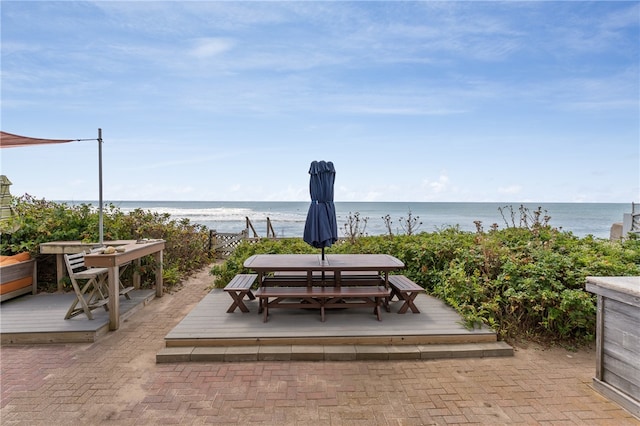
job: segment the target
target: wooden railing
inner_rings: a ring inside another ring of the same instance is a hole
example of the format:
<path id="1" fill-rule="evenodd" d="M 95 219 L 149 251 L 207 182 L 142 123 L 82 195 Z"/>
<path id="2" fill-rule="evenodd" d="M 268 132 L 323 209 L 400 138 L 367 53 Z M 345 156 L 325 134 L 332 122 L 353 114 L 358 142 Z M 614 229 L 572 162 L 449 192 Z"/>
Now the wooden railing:
<path id="1" fill-rule="evenodd" d="M 266 237 L 269 238 L 275 238 L 276 234 L 272 225 L 271 221 L 269 217 L 267 217 L 266 220 L 267 224 Z M 255 238 L 260 238 L 260 237 L 256 231 L 249 217 L 246 217 L 246 229 L 252 231 L 254 239 Z"/>

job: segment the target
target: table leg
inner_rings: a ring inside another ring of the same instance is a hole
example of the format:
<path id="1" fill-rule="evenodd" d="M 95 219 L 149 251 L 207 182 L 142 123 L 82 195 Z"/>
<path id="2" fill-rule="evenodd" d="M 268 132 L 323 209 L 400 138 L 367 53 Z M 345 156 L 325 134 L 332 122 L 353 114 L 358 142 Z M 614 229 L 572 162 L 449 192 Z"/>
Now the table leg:
<path id="1" fill-rule="evenodd" d="M 266 323 L 268 319 L 268 298 L 264 298 L 264 302 L 263 311 L 264 309 L 263 322 L 265 322 Z"/>
<path id="2" fill-rule="evenodd" d="M 63 254 L 56 254 L 56 273 L 58 289 L 58 293 L 63 291 L 63 284 L 62 280 L 65 276 L 66 267 Z"/>
<path id="3" fill-rule="evenodd" d="M 381 308 L 380 310 L 381 304 L 381 299 L 378 297 L 376 297 L 375 300 L 375 307 L 374 311 L 377 317 L 378 321 L 381 321 Z"/>
<path id="4" fill-rule="evenodd" d="M 108 289 L 109 325 L 109 330 L 117 330 L 119 327 L 119 266 L 116 265 L 108 268 Z"/>
<path id="5" fill-rule="evenodd" d="M 161 250 L 154 254 L 156 265 L 156 297 L 162 297 L 163 293 L 163 251 Z"/>
<path id="6" fill-rule="evenodd" d="M 133 285 L 136 290 L 140 290 L 141 279 L 140 275 L 141 263 L 141 259 L 139 258 L 134 260 L 133 282 Z"/>

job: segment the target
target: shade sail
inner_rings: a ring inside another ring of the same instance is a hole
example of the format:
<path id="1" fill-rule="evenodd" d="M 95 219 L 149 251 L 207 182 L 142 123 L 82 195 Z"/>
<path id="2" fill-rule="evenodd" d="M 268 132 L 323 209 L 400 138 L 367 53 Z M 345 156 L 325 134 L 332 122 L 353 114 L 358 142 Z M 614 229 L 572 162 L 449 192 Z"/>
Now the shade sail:
<path id="1" fill-rule="evenodd" d="M 332 162 L 319 161 L 312 161 L 309 172 L 310 176 L 310 188 L 311 202 L 304 228 L 303 240 L 315 248 L 322 248 L 322 256 L 324 260 L 324 248 L 329 247 L 338 240 L 337 229 L 337 223 L 334 202 L 334 193 L 335 169 Z"/>
<path id="2" fill-rule="evenodd" d="M 46 139 L 27 137 L 13 134 L 2 131 L 0 131 L 0 147 L 5 148 L 36 145 L 49 144 L 65 143 L 75 141 L 75 139 Z"/>
<path id="3" fill-rule="evenodd" d="M 0 131 L 0 148 L 22 147 L 26 146 L 41 145 L 65 143 L 75 141 L 98 141 L 98 165 L 99 187 L 99 243 L 103 245 L 103 213 L 102 182 L 102 130 L 98 128 L 98 138 L 86 139 L 48 139 L 28 137 Z"/>

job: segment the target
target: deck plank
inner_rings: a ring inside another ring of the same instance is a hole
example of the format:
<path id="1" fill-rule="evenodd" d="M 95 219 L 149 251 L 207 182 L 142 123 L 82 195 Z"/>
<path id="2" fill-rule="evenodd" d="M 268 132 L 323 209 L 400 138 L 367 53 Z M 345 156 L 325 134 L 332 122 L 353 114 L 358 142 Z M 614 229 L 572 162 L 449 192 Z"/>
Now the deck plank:
<path id="1" fill-rule="evenodd" d="M 64 343 L 85 342 L 91 342 L 108 331 L 109 313 L 102 308 L 93 310 L 94 320 L 88 320 L 84 314 L 65 320 L 65 315 L 75 296 L 73 293 L 42 293 L 35 295 L 26 295 L 4 302 L 0 306 L 0 343 L 5 344 Z M 121 297 L 120 304 L 121 319 L 126 318 L 144 305 L 155 296 L 155 290 L 136 290 L 129 292 L 131 300 Z"/>
<path id="2" fill-rule="evenodd" d="M 381 342 L 396 341 L 429 342 L 446 340 L 453 342 L 484 342 L 497 340 L 495 332 L 486 327 L 479 329 L 469 330 L 462 325 L 462 318 L 452 309 L 436 298 L 423 294 L 418 295 L 415 301 L 422 313 L 416 314 L 410 313 L 396 314 L 403 302 L 397 301 L 391 303 L 391 312 L 382 311 L 382 321 L 378 321 L 369 307 L 327 310 L 325 323 L 321 322 L 319 309 L 286 309 L 274 311 L 266 324 L 262 320 L 262 315 L 258 314 L 258 301 L 245 301 L 251 312 L 247 313 L 238 312 L 228 313 L 226 311 L 230 298 L 219 289 L 214 289 L 202 299 L 176 327 L 167 334 L 165 341 L 167 347 L 185 345 L 206 346 L 242 344 L 268 341 L 285 343 L 295 338 L 327 343 L 344 341 L 350 339 L 361 341 Z"/>
<path id="3" fill-rule="evenodd" d="M 299 309 L 275 310 L 266 324 L 258 312 L 258 300 L 246 302 L 251 312 L 226 313 L 231 298 L 221 289 L 213 289 L 165 336 L 165 346 L 221 346 L 271 344 L 377 344 L 482 343 L 497 341 L 495 332 L 486 327 L 469 331 L 463 326 L 461 317 L 452 309 L 439 300 L 422 293 L 415 299 L 421 313 L 396 314 L 402 302 L 391 302 L 391 312 L 382 311 L 382 321 L 378 321 L 369 308 L 327 309 L 325 323 L 321 322 L 319 310 Z M 94 309 L 95 320 L 88 320 L 82 315 L 64 321 L 64 316 L 73 299 L 73 294 L 42 294 L 26 295 L 2 303 L 0 311 L 0 331 L 2 344 L 20 344 L 92 342 L 108 332 L 108 313 L 102 309 Z M 121 299 L 121 318 L 130 315 L 154 297 L 154 290 L 135 290 L 129 293 L 133 300 Z"/>

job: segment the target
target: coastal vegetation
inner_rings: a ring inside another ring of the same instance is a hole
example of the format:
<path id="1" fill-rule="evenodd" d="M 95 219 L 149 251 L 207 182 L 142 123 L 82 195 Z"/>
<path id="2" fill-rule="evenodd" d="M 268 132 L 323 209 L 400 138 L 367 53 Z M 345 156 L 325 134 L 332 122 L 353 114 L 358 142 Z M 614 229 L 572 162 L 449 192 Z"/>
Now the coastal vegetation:
<path id="1" fill-rule="evenodd" d="M 503 339 L 519 339 L 576 344 L 592 341 L 595 335 L 596 297 L 584 290 L 586 276 L 640 276 L 640 238 L 614 242 L 589 236 L 580 238 L 550 225 L 550 217 L 542 210 L 514 209 L 507 206 L 501 210 L 504 220 L 502 227 L 492 223 L 486 231 L 481 222 L 477 222 L 475 232 L 463 231 L 456 227 L 449 227 L 430 232 L 418 232 L 419 218 L 409 214 L 402 220 L 405 234 L 365 235 L 366 220 L 357 213 L 350 214 L 344 229 L 352 232 L 328 249 L 326 253 L 388 253 L 400 259 L 406 264 L 404 274 L 424 287 L 430 295 L 440 298 L 459 312 L 469 328 L 484 324 L 494 328 Z M 28 251 L 38 259 L 39 289 L 55 288 L 55 258 L 39 255 L 39 243 L 65 240 L 98 241 L 98 213 L 90 204 L 73 205 L 48 201 L 27 195 L 12 200 L 20 218 L 21 228 L 12 234 L 3 234 L 0 243 L 0 254 L 7 255 Z M 113 205 L 107 205 L 103 211 L 105 240 L 160 238 L 166 241 L 163 278 L 169 290 L 176 289 L 192 272 L 213 264 L 209 244 L 209 229 L 185 219 L 175 221 L 171 216 L 137 209 L 126 214 Z M 242 242 L 227 260 L 215 263 L 211 270 L 216 286 L 223 287 L 235 274 L 244 272 L 243 263 L 249 256 L 259 253 L 315 253 L 319 252 L 298 238 L 263 240 Z M 140 271 L 144 282 L 154 282 L 152 263 L 143 263 Z"/>
<path id="2" fill-rule="evenodd" d="M 13 205 L 19 218 L 20 228 L 11 234 L 3 234 L 0 243 L 0 254 L 8 255 L 26 251 L 38 259 L 38 276 L 39 288 L 56 288 L 55 259 L 51 256 L 39 256 L 39 245 L 44 242 L 61 241 L 72 241 L 95 242 L 99 241 L 99 215 L 95 208 L 88 204 L 73 205 L 65 203 L 59 203 L 36 198 L 27 194 L 13 199 Z M 211 263 L 208 229 L 201 225 L 193 224 L 188 220 L 173 220 L 169 214 L 154 213 L 137 209 L 126 214 L 113 205 L 106 205 L 103 212 L 104 241 L 115 240 L 162 239 L 166 241 L 163 262 L 163 279 L 166 288 L 170 290 L 193 272 Z M 142 282 L 155 282 L 152 259 L 143 259 L 140 271 Z"/>
<path id="3" fill-rule="evenodd" d="M 558 230 L 549 224 L 550 219 L 542 210 L 533 211 L 505 209 L 505 228 L 501 229 L 494 223 L 487 232 L 479 221 L 475 232 L 462 231 L 455 226 L 428 233 L 424 232 L 410 235 L 350 236 L 327 249 L 326 253 L 385 253 L 393 255 L 405 263 L 404 274 L 424 287 L 428 293 L 443 300 L 459 312 L 469 328 L 484 324 L 493 327 L 503 339 L 516 340 L 521 339 L 568 345 L 575 345 L 592 341 L 595 336 L 596 296 L 585 291 L 586 276 L 640 276 L 640 239 L 632 239 L 616 242 L 589 237 L 579 238 L 569 232 Z M 300 239 L 281 239 L 277 240 L 261 240 L 256 243 L 245 242 L 222 264 L 213 266 L 211 273 L 217 276 L 216 286 L 223 286 L 237 273 L 243 272 L 243 262 L 249 256 L 260 253 L 317 253 L 317 249 L 312 248 Z"/>

